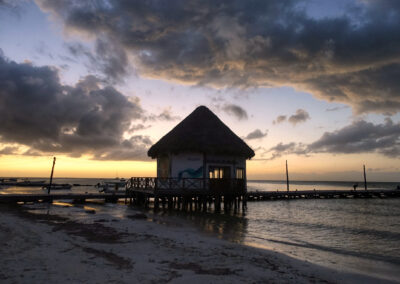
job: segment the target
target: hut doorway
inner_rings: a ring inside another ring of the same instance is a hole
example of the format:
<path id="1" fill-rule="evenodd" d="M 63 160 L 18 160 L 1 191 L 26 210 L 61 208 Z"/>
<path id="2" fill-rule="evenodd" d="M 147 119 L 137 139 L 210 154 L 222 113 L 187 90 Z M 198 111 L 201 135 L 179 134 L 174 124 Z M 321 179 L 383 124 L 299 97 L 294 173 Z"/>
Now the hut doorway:
<path id="1" fill-rule="evenodd" d="M 158 177 L 163 178 L 168 178 L 170 175 L 170 160 L 168 156 L 163 156 L 158 159 Z"/>
<path id="2" fill-rule="evenodd" d="M 228 166 L 210 166 L 209 169 L 209 187 L 211 191 L 218 194 L 222 194 L 228 190 L 229 190 L 229 184 L 231 176 L 231 168 Z"/>

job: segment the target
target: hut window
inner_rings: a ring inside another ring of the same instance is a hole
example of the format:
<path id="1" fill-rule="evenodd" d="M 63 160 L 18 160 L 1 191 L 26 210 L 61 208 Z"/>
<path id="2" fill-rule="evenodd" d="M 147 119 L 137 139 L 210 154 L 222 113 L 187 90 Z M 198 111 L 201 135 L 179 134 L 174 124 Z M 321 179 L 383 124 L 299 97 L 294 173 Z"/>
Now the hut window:
<path id="1" fill-rule="evenodd" d="M 219 178 L 224 178 L 224 172 L 223 168 L 219 168 Z"/>
<path id="2" fill-rule="evenodd" d="M 209 171 L 209 178 L 211 179 L 215 179 L 230 178 L 230 167 L 216 167 L 210 166 Z"/>
<path id="3" fill-rule="evenodd" d="M 239 179 L 244 179 L 244 169 L 242 168 L 237 168 L 236 171 L 236 178 Z"/>

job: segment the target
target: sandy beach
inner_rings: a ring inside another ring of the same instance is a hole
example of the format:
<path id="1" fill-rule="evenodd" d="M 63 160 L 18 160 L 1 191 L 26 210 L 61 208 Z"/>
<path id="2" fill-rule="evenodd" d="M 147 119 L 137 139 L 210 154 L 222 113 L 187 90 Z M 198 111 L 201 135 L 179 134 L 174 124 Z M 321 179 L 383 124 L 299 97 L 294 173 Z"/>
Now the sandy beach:
<path id="1" fill-rule="evenodd" d="M 340 272 L 288 257 L 277 252 L 246 246 L 211 237 L 200 233 L 194 228 L 177 223 L 169 222 L 167 217 L 156 217 L 134 210 L 125 218 L 116 218 L 88 211 L 82 213 L 92 217 L 87 220 L 74 220 L 73 214 L 68 217 L 52 214 L 34 213 L 21 206 L 2 206 L 0 208 L 1 215 L 0 222 L 0 282 L 8 283 L 139 283 L 213 283 L 375 283 L 383 280 L 361 275 Z"/>

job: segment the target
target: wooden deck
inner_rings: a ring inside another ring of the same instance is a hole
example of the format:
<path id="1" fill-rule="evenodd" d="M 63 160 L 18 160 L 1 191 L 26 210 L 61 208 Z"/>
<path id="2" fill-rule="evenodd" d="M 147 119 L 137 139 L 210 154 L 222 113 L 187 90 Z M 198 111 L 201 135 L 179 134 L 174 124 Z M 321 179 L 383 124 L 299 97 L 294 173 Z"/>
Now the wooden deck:
<path id="1" fill-rule="evenodd" d="M 159 194 L 165 194 L 184 193 L 182 192 L 205 194 L 203 193 L 211 194 L 231 194 L 238 195 L 246 192 L 246 181 L 242 179 L 237 179 L 229 178 L 225 179 L 191 178 L 165 178 L 143 177 L 133 177 L 128 180 L 126 187 L 128 191 L 139 191 L 152 193 L 156 195 Z"/>
<path id="2" fill-rule="evenodd" d="M 158 210 L 160 203 L 164 209 L 168 204 L 168 208 L 173 208 L 187 210 L 201 210 L 206 211 L 208 207 L 213 206 L 217 212 L 221 209 L 221 204 L 224 203 L 224 209 L 228 210 L 232 208 L 236 209 L 240 208 L 240 202 L 244 210 L 246 206 L 246 182 L 242 179 L 229 179 L 177 178 L 166 178 L 132 177 L 127 184 L 127 197 L 130 203 L 147 206 L 150 202 L 151 197 L 154 202 L 154 209 Z"/>

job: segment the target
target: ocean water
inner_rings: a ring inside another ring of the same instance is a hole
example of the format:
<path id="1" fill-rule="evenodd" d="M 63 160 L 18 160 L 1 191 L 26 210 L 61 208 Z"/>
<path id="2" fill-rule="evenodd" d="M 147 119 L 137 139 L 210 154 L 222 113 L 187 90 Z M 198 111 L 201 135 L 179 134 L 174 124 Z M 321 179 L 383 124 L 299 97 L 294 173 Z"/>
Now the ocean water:
<path id="1" fill-rule="evenodd" d="M 373 199 L 320 199 L 267 201 L 249 202 L 247 212 L 215 214 L 211 212 L 198 212 L 161 211 L 157 213 L 146 211 L 150 216 L 157 216 L 180 222 L 185 225 L 198 227 L 199 233 L 207 234 L 233 242 L 278 251 L 296 258 L 339 270 L 364 274 L 382 278 L 400 283 L 400 198 Z M 100 214 L 110 215 L 114 218 L 124 218 L 131 213 L 132 208 L 123 204 L 105 204 L 71 205 L 71 208 L 65 207 L 65 203 L 51 205 L 51 212 L 62 213 L 86 222 L 95 215 L 85 214 L 84 209 L 95 209 Z M 314 189 L 325 190 L 329 189 L 342 190 L 350 190 L 354 183 L 344 182 L 292 182 L 291 189 L 303 190 Z M 98 183 L 100 179 L 55 179 L 55 183 L 77 183 L 87 185 L 72 188 L 71 192 L 98 192 L 94 185 Z M 286 190 L 286 181 L 248 181 L 248 190 L 258 190 L 262 191 L 275 190 Z M 0 194 L 23 192 L 40 192 L 41 188 L 15 188 L 11 187 L 0 189 Z M 370 183 L 368 188 L 395 189 L 398 183 Z M 358 185 L 363 188 L 361 181 Z"/>
<path id="2" fill-rule="evenodd" d="M 342 271 L 359 273 L 393 281 L 400 283 L 400 199 L 396 198 L 388 199 L 377 199 L 315 199 L 282 201 L 262 201 L 248 202 L 247 212 L 238 214 L 226 213 L 216 214 L 212 213 L 167 211 L 159 213 L 178 218 L 198 228 L 202 232 L 237 243 L 277 251 L 296 258 L 327 267 Z"/>
<path id="3" fill-rule="evenodd" d="M 386 279 L 400 281 L 400 199 L 334 199 L 314 200 L 279 201 L 273 202 L 249 202 L 246 216 L 247 224 L 242 242 L 249 245 L 268 248 L 283 252 L 294 257 L 337 269 L 382 277 Z"/>
<path id="4" fill-rule="evenodd" d="M 353 185 L 358 184 L 357 190 L 364 190 L 364 181 L 355 181 L 351 182 L 345 181 L 290 181 L 290 190 L 314 190 L 312 189 L 321 190 L 353 190 Z M 275 191 L 277 190 L 282 191 L 286 191 L 287 189 L 286 181 L 257 180 L 251 180 L 247 182 L 248 191 Z M 368 189 L 394 189 L 398 186 L 400 186 L 400 182 L 367 182 Z"/>

